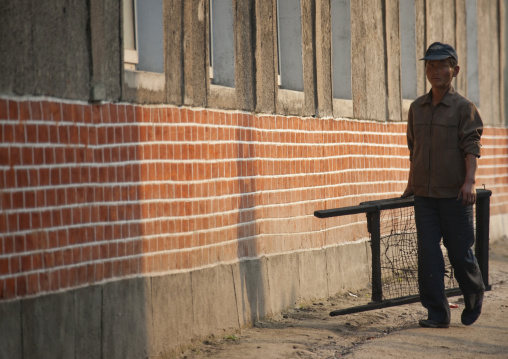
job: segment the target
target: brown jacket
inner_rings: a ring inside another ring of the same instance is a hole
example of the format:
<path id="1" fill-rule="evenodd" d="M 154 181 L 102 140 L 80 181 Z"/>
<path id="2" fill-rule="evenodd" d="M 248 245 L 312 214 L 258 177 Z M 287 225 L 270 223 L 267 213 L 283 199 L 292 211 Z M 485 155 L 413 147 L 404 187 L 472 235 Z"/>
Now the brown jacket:
<path id="1" fill-rule="evenodd" d="M 473 103 L 456 92 L 452 87 L 436 107 L 432 107 L 432 96 L 431 92 L 416 99 L 411 105 L 409 110 L 407 132 L 407 139 L 413 171 L 412 182 L 415 196 L 442 198 L 457 197 L 460 190 L 465 181 L 466 168 L 465 163 L 465 155 L 470 153 L 480 158 L 480 141 L 483 130 L 483 124 L 477 109 Z"/>

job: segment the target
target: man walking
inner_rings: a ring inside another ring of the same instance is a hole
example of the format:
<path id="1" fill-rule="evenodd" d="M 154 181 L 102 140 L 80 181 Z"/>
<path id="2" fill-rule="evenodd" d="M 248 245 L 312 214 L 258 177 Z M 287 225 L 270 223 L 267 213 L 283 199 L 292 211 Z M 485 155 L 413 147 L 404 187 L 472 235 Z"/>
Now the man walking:
<path id="1" fill-rule="evenodd" d="M 461 322 L 465 325 L 472 325 L 480 316 L 485 288 L 477 261 L 471 249 L 474 239 L 473 205 L 476 200 L 475 180 L 477 167 L 477 160 L 480 156 L 480 140 L 483 130 L 483 124 L 477 109 L 473 103 L 456 92 L 451 84 L 454 77 L 458 75 L 460 69 L 456 52 L 452 46 L 435 41 L 427 50 L 424 56 L 426 76 L 431 85 L 431 89 L 429 93 L 418 98 L 411 104 L 408 116 L 407 139 L 410 156 L 410 170 L 407 187 L 402 197 L 414 195 L 415 216 L 418 240 L 418 277 L 421 304 L 428 310 L 428 318 L 418 322 L 422 327 L 447 328 L 450 322 L 450 311 L 444 285 L 444 260 L 440 245 L 442 239 L 454 271 L 455 277 L 464 296 L 465 308 L 461 316 Z"/>

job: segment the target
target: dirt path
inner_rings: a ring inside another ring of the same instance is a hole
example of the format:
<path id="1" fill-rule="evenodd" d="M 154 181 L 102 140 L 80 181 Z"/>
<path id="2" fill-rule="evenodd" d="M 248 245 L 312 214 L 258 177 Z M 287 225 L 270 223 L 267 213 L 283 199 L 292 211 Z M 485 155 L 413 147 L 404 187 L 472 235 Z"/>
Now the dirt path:
<path id="1" fill-rule="evenodd" d="M 461 296 L 450 298 L 451 304 L 456 304 L 459 308 L 452 308 L 452 321 L 450 329 L 431 329 L 421 328 L 417 325 L 418 320 L 426 317 L 426 311 L 417 303 L 330 318 L 329 313 L 335 310 L 369 303 L 369 292 L 349 293 L 318 302 L 303 303 L 298 307 L 259 323 L 256 327 L 245 329 L 237 333 L 227 333 L 224 337 L 206 341 L 181 355 L 179 359 L 218 358 L 337 358 L 341 357 L 358 358 L 417 358 L 425 356 L 426 359 L 447 357 L 454 358 L 508 358 L 508 238 L 491 244 L 490 255 L 490 282 L 493 288 L 486 295 L 483 313 L 477 323 L 470 327 L 463 326 L 460 322 L 460 315 L 464 306 Z"/>

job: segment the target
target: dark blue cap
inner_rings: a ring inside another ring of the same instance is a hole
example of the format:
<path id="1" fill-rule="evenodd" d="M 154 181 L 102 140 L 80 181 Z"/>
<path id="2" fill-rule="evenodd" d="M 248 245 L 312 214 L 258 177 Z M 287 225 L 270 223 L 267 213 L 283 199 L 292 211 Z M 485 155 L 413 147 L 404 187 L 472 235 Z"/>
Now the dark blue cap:
<path id="1" fill-rule="evenodd" d="M 454 48 L 447 44 L 443 44 L 439 42 L 435 42 L 431 44 L 425 53 L 425 57 L 420 60 L 443 60 L 447 58 L 454 58 L 458 62 L 458 57 L 456 52 Z"/>

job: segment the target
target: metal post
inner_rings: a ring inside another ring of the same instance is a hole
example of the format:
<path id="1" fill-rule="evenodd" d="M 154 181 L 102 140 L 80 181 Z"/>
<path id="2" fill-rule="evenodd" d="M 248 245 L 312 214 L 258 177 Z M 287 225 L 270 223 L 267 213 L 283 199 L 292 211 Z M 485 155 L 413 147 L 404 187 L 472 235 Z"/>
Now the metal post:
<path id="1" fill-rule="evenodd" d="M 379 209 L 376 211 L 367 213 L 368 229 L 371 235 L 371 242 L 372 264 L 372 298 L 373 302 L 382 302 L 382 288 L 381 271 L 380 248 L 380 211 Z"/>
<path id="2" fill-rule="evenodd" d="M 483 281 L 487 290 L 490 290 L 489 279 L 489 230 L 490 208 L 490 196 L 477 198 L 476 209 L 476 232 L 475 253 L 482 275 Z"/>

